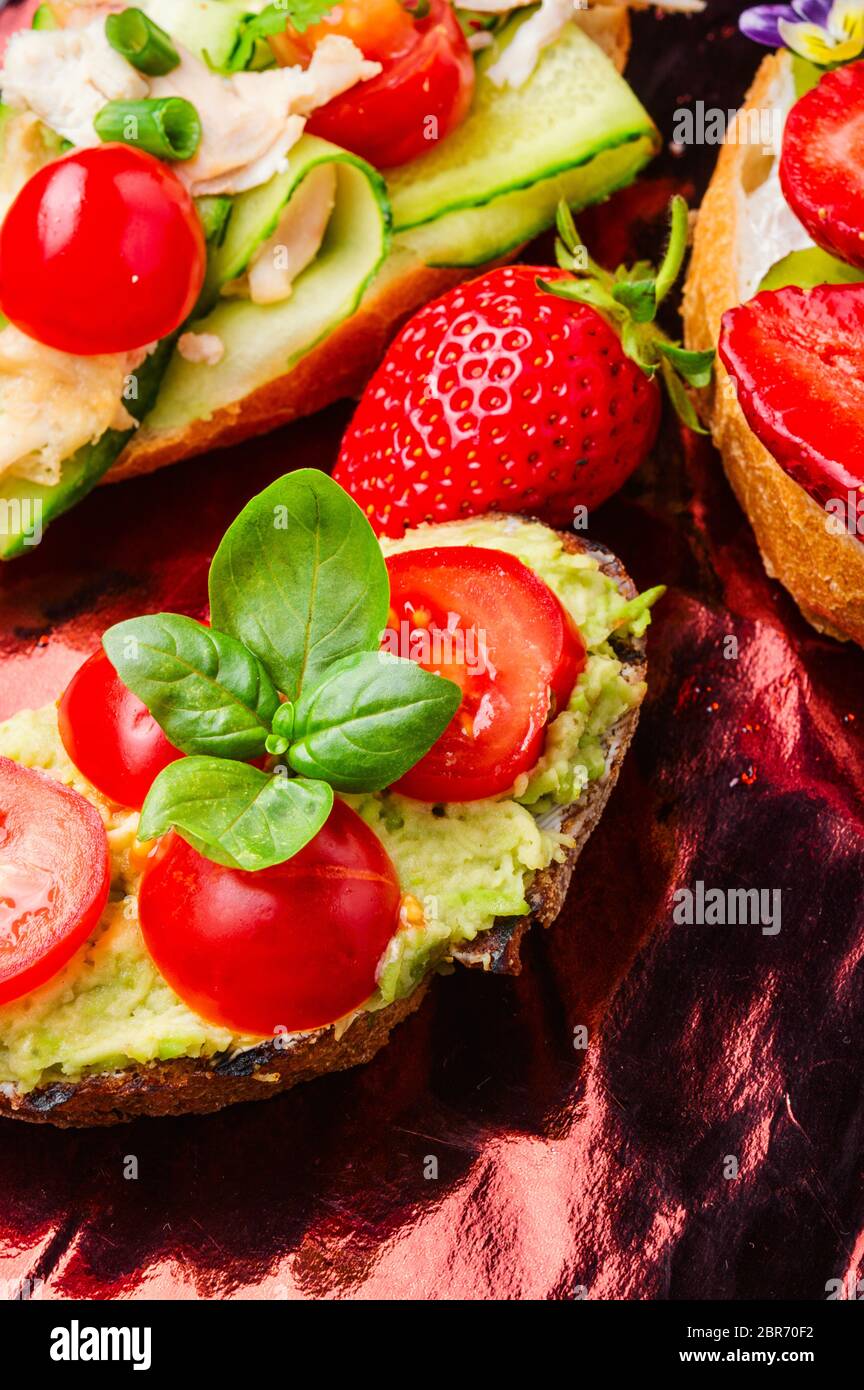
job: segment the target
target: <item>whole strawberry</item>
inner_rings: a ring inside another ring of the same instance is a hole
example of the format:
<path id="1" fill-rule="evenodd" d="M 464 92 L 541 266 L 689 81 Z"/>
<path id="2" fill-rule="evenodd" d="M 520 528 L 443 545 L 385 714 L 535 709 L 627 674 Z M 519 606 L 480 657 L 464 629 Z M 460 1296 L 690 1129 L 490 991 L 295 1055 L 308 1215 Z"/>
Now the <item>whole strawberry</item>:
<path id="1" fill-rule="evenodd" d="M 395 341 L 363 397 L 344 440 L 335 477 L 363 507 L 378 532 L 396 536 L 420 522 L 440 522 L 494 510 L 537 514 L 555 525 L 571 524 L 576 506 L 594 508 L 611 496 L 646 457 L 656 437 L 662 407 L 657 369 L 676 375 L 668 353 L 688 360 L 691 379 L 704 378 L 706 361 L 666 343 L 652 323 L 662 282 L 644 265 L 612 277 L 592 265 L 584 279 L 570 273 L 583 256 L 568 212 L 559 215 L 561 269 L 506 266 L 459 287 L 417 313 Z M 678 404 L 690 402 L 676 377 Z"/>

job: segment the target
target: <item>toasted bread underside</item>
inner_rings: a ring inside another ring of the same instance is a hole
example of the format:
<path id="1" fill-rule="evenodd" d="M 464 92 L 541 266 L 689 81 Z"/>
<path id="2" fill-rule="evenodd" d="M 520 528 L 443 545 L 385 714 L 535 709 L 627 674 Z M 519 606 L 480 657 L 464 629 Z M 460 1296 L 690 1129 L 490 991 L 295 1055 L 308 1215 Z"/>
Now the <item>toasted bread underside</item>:
<path id="1" fill-rule="evenodd" d="M 864 645 L 864 546 L 851 536 L 828 531 L 825 511 L 779 465 L 751 431 L 738 404 L 734 387 L 721 362 L 717 362 L 714 387 L 704 395 L 704 414 L 734 490 L 753 527 L 767 572 L 786 586 L 806 618 L 820 631 Z M 739 303 L 739 194 L 766 175 L 766 157 L 760 148 L 743 142 L 725 144 L 698 216 L 692 259 L 683 300 L 684 337 L 689 348 L 704 349 L 717 344 L 723 312 Z M 762 62 L 743 109 L 745 113 L 763 110 L 777 81 L 785 55 L 771 55 Z"/>
<path id="2" fill-rule="evenodd" d="M 204 419 L 178 430 L 148 431 L 146 424 L 101 481 L 111 483 L 151 472 L 180 460 L 244 441 L 314 413 L 341 399 L 358 396 L 379 363 L 390 340 L 413 312 L 459 283 L 483 273 L 483 265 L 457 269 L 430 268 L 403 252 L 398 262 L 388 266 L 368 292 L 360 308 L 288 372 Z M 627 9 L 617 5 L 599 5 L 577 16 L 581 26 L 622 72 L 629 49 L 630 30 Z M 517 248 L 491 266 L 515 259 L 521 248 Z"/>
<path id="3" fill-rule="evenodd" d="M 374 1013 L 361 1013 L 340 1037 L 332 1026 L 304 1035 L 206 1059 L 180 1059 L 85 1076 L 81 1081 L 58 1080 L 22 1095 L 7 1085 L 0 1087 L 0 1116 L 64 1127 L 109 1126 L 139 1117 L 211 1113 L 234 1103 L 269 1098 L 301 1082 L 368 1062 L 387 1042 L 393 1029 L 419 1007 L 432 980 L 428 976 L 410 996 Z M 535 874 L 527 893 L 531 912 L 519 918 L 498 919 L 492 928 L 454 951 L 454 959 L 463 965 L 503 974 L 519 974 L 521 941 L 531 924 L 550 927 L 561 911 L 579 855 L 601 817 L 638 724 L 639 708 L 637 704 L 612 727 L 605 739 L 606 774 L 589 786 L 577 802 L 562 810 L 561 829 L 574 840 L 565 860 Z M 570 534 L 562 537 L 568 551 L 589 551 L 626 597 L 636 597 L 636 589 L 620 562 L 605 550 Z M 633 687 L 644 683 L 647 673 L 646 640 L 613 640 L 612 644 L 623 665 L 623 675 Z"/>

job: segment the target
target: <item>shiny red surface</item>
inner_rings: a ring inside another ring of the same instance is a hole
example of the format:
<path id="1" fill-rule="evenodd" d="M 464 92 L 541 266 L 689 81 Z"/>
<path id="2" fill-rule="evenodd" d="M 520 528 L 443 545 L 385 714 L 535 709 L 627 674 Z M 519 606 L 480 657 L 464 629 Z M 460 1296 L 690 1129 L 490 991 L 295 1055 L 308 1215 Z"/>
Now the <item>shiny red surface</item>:
<path id="1" fill-rule="evenodd" d="M 651 630 L 651 695 L 619 786 L 579 865 L 568 903 L 555 929 L 528 937 L 523 975 L 515 980 L 462 972 L 438 982 L 426 1004 L 371 1066 L 206 1119 L 139 1123 L 119 1130 L 76 1134 L 0 1123 L 0 1278 L 42 1278 L 49 1297 L 468 1298 L 684 1298 L 825 1297 L 827 1280 L 863 1278 L 864 1245 L 864 978 L 864 653 L 815 635 L 765 573 L 712 450 L 666 435 L 653 465 L 593 519 L 592 531 L 616 549 L 642 585 L 663 580 L 673 586 Z M 210 552 L 224 525 L 252 492 L 291 465 L 333 462 L 344 410 L 252 446 L 99 494 L 51 532 L 42 551 L 0 574 L 0 712 L 55 696 L 108 621 L 163 604 L 200 615 Z M 636 65 L 666 130 L 675 105 L 691 98 L 700 62 L 707 76 L 697 94 L 724 107 L 737 100 L 759 55 L 728 37 L 730 59 L 718 62 L 722 25 L 664 19 L 661 44 Z M 774 937 L 751 927 L 684 926 L 672 922 L 673 892 L 701 879 L 710 885 L 783 889 L 782 932 Z M 671 41 L 707 33 L 682 61 Z M 588 1052 L 574 1048 L 574 1028 L 589 1028 Z M 126 1155 L 138 1157 L 138 1180 L 123 1178 Z M 724 1177 L 725 1156 L 739 1157 L 738 1179 Z"/>
<path id="2" fill-rule="evenodd" d="M 0 1123 L 0 1276 L 44 1278 L 53 1297 L 567 1297 L 583 1284 L 594 1298 L 824 1296 L 824 1285 L 861 1261 L 864 1001 L 860 964 L 864 927 L 864 654 L 814 635 L 763 571 L 712 453 L 702 445 L 676 460 L 669 441 L 656 470 L 596 517 L 595 531 L 626 557 L 640 583 L 664 579 L 674 587 L 653 628 L 651 690 L 641 729 L 601 828 L 588 845 L 559 925 L 528 940 L 524 973 L 517 981 L 461 972 L 437 983 L 431 998 L 370 1067 L 301 1088 L 281 1099 L 199 1120 L 144 1122 L 120 1130 L 74 1134 Z M 159 604 L 200 613 L 209 550 L 241 501 L 287 465 L 333 458 L 341 421 L 337 414 L 237 452 L 101 493 L 51 532 L 42 551 L 2 573 L 1 712 L 50 698 L 107 621 Z M 708 884 L 783 889 L 783 931 L 674 925 L 673 892 L 702 878 Z M 723 1178 L 724 1155 L 739 1155 L 740 1178 Z M 589 1026 L 588 1054 L 572 1046 L 577 1025 Z M 123 1179 L 125 1155 L 139 1157 L 139 1180 Z M 738 640 L 738 660 L 723 657 L 728 636 Z M 424 1177 L 430 1155 L 438 1160 L 438 1180 Z"/>

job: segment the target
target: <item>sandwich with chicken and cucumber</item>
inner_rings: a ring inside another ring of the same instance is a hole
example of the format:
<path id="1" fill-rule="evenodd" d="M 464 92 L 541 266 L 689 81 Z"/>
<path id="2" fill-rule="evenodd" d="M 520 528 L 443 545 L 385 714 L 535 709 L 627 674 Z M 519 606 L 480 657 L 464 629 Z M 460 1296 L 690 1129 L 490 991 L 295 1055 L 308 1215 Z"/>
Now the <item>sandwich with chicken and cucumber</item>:
<path id="1" fill-rule="evenodd" d="M 766 57 L 726 142 L 699 215 L 683 311 L 688 346 L 695 351 L 719 346 L 718 369 L 704 411 L 736 493 L 751 521 L 768 571 L 785 585 L 808 620 L 822 632 L 864 644 L 864 180 L 864 7 L 817 0 L 797 0 L 790 6 L 764 6 L 745 12 L 740 25 L 747 34 L 777 51 Z"/>
<path id="2" fill-rule="evenodd" d="M 636 726 L 646 687 L 645 633 L 659 589 L 641 595 L 609 552 L 536 521 L 497 513 L 409 531 L 379 543 L 358 504 L 321 472 L 301 471 L 281 479 L 252 501 L 230 527 L 212 561 L 208 621 L 170 612 L 130 619 L 109 630 L 57 702 L 0 724 L 0 792 L 4 829 L 0 901 L 0 1115 L 64 1126 L 111 1124 L 137 1116 L 208 1112 L 369 1060 L 420 1002 L 435 975 L 459 965 L 518 972 L 520 940 L 532 920 L 548 927 L 560 911 L 579 853 L 602 813 Z"/>
<path id="3" fill-rule="evenodd" d="M 37 512 L 42 528 L 103 480 L 122 479 L 261 432 L 361 389 L 395 327 L 417 306 L 489 262 L 503 261 L 552 222 L 559 200 L 582 207 L 632 180 L 658 147 L 654 125 L 620 74 L 628 47 L 628 14 L 622 6 L 580 7 L 571 0 L 485 0 L 468 10 L 441 0 L 344 0 L 338 6 L 315 0 L 141 0 L 135 7 L 56 0 L 39 7 L 31 28 L 12 35 L 0 71 L 0 499 L 0 556 L 24 554 L 34 539 L 24 523 Z"/>

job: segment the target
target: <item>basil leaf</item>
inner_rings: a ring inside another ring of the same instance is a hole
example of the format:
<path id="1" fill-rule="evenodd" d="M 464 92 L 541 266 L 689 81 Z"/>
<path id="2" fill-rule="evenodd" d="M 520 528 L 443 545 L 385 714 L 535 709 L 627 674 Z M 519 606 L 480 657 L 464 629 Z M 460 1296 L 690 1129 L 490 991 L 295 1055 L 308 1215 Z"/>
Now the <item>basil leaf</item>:
<path id="1" fill-rule="evenodd" d="M 167 766 L 155 780 L 142 809 L 138 838 L 143 841 L 155 838 L 173 828 L 205 857 L 229 868 L 256 871 L 280 865 L 301 850 L 319 832 L 329 818 L 334 799 L 332 789 L 323 783 L 267 774 L 247 764 L 206 757 L 188 757 Z"/>
<path id="2" fill-rule="evenodd" d="M 302 689 L 316 686 L 332 663 L 358 651 L 377 649 L 389 612 L 389 580 L 380 547 L 362 511 L 340 486 L 318 470 L 307 469 L 285 476 L 251 501 L 227 532 L 213 560 L 209 581 L 213 626 L 234 636 L 259 657 L 284 695 L 295 702 Z"/>
<path id="3" fill-rule="evenodd" d="M 461 701 L 461 690 L 453 682 L 427 672 L 414 662 L 377 652 L 352 655 L 334 666 L 319 686 L 303 695 L 295 711 L 293 743 L 288 756 L 291 766 L 301 775 L 320 778 L 341 791 L 377 791 L 391 784 L 413 767 L 447 728 Z"/>
<path id="4" fill-rule="evenodd" d="M 241 643 L 184 616 L 167 613 L 129 620 L 113 627 L 102 637 L 105 652 L 123 682 L 143 701 L 175 747 L 188 754 L 207 754 L 244 760 L 262 756 L 274 716 L 279 708 L 279 696 L 263 665 Z"/>

